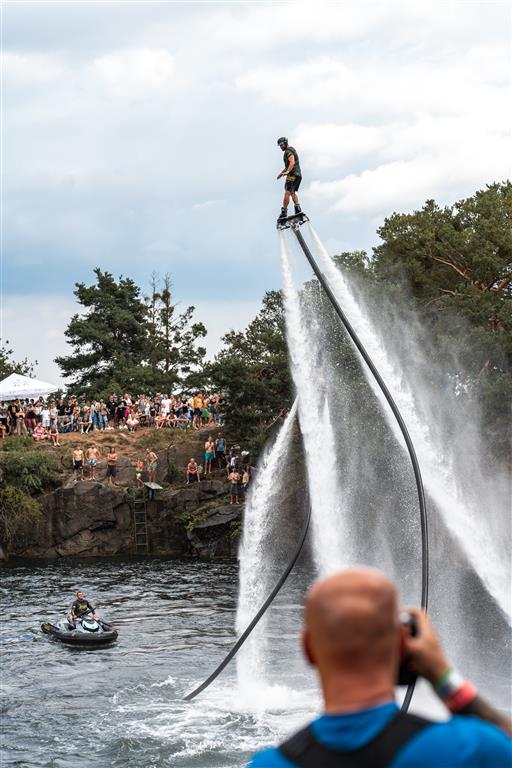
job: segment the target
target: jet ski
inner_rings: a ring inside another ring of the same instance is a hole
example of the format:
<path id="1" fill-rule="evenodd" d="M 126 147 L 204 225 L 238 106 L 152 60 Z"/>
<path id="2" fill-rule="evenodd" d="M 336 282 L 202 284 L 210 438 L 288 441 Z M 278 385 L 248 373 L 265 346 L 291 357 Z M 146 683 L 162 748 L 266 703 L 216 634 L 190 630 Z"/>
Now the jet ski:
<path id="1" fill-rule="evenodd" d="M 115 641 L 118 636 L 118 631 L 113 627 L 90 613 L 78 618 L 74 621 L 67 617 L 60 620 L 57 624 L 45 623 L 41 624 L 41 630 L 52 637 L 66 644 L 86 646 L 90 647 L 95 646 L 104 645 Z"/>

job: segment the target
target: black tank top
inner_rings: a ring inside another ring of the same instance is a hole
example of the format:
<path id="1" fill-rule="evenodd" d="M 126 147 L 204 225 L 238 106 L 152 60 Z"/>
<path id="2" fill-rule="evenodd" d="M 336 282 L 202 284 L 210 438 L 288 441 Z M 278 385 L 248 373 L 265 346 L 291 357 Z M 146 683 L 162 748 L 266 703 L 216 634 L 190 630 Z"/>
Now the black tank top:
<path id="1" fill-rule="evenodd" d="M 284 152 L 283 158 L 285 170 L 287 170 L 289 165 L 290 159 L 290 155 L 293 155 L 295 159 L 295 163 L 290 175 L 301 177 L 301 172 L 298 154 L 293 147 L 288 147 Z"/>

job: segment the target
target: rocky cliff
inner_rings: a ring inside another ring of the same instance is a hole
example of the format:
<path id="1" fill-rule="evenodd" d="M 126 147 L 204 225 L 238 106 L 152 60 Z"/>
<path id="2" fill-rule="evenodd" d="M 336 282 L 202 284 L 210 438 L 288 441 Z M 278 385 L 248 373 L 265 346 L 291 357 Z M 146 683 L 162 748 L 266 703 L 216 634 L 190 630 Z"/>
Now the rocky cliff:
<path id="1" fill-rule="evenodd" d="M 115 486 L 106 484 L 106 461 L 99 462 L 97 469 L 97 480 L 80 480 L 76 483 L 68 473 L 62 485 L 41 498 L 44 522 L 41 527 L 32 531 L 10 556 L 45 558 L 79 556 L 103 556 L 134 553 L 189 555 L 203 557 L 236 555 L 241 507 L 229 505 L 226 471 L 216 471 L 212 477 L 192 485 L 183 484 L 186 465 L 191 456 L 200 454 L 205 434 L 197 433 L 187 440 L 158 451 L 159 458 L 157 480 L 163 489 L 156 492 L 154 500 L 150 500 L 135 488 L 133 463 L 129 457 L 120 455 Z M 147 537 L 142 548 L 136 544 L 134 517 L 135 510 L 144 511 L 147 525 Z"/>

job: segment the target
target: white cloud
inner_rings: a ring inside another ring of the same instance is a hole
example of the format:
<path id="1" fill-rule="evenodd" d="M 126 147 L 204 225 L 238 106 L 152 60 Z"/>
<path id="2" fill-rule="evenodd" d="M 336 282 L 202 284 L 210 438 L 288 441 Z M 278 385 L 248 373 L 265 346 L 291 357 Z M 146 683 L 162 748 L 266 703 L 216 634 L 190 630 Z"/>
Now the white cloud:
<path id="1" fill-rule="evenodd" d="M 379 127 L 354 124 L 315 123 L 311 124 L 300 123 L 295 131 L 293 141 L 301 150 L 301 155 L 305 160 L 308 167 L 314 171 L 322 171 L 330 169 L 336 164 L 352 161 L 355 157 L 364 156 L 380 151 L 387 143 L 386 139 L 389 132 Z"/>
<path id="2" fill-rule="evenodd" d="M 282 191 L 275 178 L 279 158 L 274 139 L 285 131 L 299 150 L 305 178 L 301 191 L 325 238 L 345 248 L 371 248 L 374 222 L 394 209 L 412 209 L 431 196 L 449 202 L 509 173 L 510 72 L 509 9 L 491 3 L 348 2 L 314 2 L 206 4 L 41 4 L 34 24 L 34 7 L 11 2 L 5 27 L 4 82 L 4 208 L 6 260 L 4 284 L 22 291 L 29 264 L 32 284 L 60 307 L 56 294 L 78 279 L 89 280 L 92 262 L 115 273 L 126 272 L 141 280 L 141 270 L 170 271 L 177 286 L 189 286 L 191 262 L 201 280 L 193 289 L 203 297 L 209 290 L 219 304 L 206 309 L 226 331 L 232 295 L 242 302 L 278 281 L 272 228 L 267 226 L 278 210 Z M 37 332 L 60 343 L 63 328 L 37 300 L 23 297 L 18 321 L 23 325 L 28 306 L 38 312 Z M 34 356 L 28 332 L 20 353 Z M 47 344 L 48 358 L 62 351 Z"/>
<path id="3" fill-rule="evenodd" d="M 325 182 L 317 181 L 312 183 L 306 193 L 306 197 L 328 200 L 332 210 L 350 214 L 357 213 L 361 215 L 384 214 L 397 210 L 408 211 L 421 204 L 428 198 L 439 198 L 444 202 L 449 195 L 457 197 L 464 194 L 464 190 L 480 188 L 490 182 L 503 180 L 508 173 L 503 160 L 512 149 L 510 139 L 495 137 L 487 152 L 480 151 L 476 158 L 472 141 L 458 141 L 453 136 L 453 142 L 439 150 L 431 147 L 429 152 L 410 160 L 398 160 L 380 165 L 357 174 L 351 174 L 337 181 Z"/>
<path id="4" fill-rule="evenodd" d="M 425 199 L 439 197 L 445 200 L 448 194 L 463 195 L 466 189 L 473 190 L 493 181 L 500 181 L 508 176 L 510 169 L 507 159 L 512 154 L 512 142 L 500 122 L 494 123 L 495 114 L 482 119 L 476 116 L 472 123 L 456 118 L 441 118 L 425 115 L 410 123 L 385 126 L 374 135 L 374 158 L 367 168 L 358 173 L 350 173 L 340 179 L 328 181 L 314 180 L 305 192 L 305 197 L 329 201 L 332 210 L 348 213 L 370 214 L 390 212 L 401 208 L 407 210 L 422 203 Z M 341 154 L 334 145 L 328 158 L 332 167 L 345 155 L 345 149 Z M 313 136 L 321 135 L 321 127 L 314 126 Z"/>
<path id="5" fill-rule="evenodd" d="M 100 88 L 110 97 L 116 99 L 145 99 L 159 95 L 164 95 L 177 85 L 175 62 L 169 52 L 163 49 L 150 49 L 121 50 L 97 58 L 86 67 L 84 74 L 84 85 L 87 90 L 94 91 Z"/>
<path id="6" fill-rule="evenodd" d="M 194 34 L 207 44 L 214 28 L 216 41 L 229 51 L 239 49 L 252 52 L 271 49 L 277 46 L 282 48 L 288 44 L 323 44 L 357 39 L 369 34 L 389 17 L 390 9 L 400 7 L 406 12 L 407 4 L 388 0 L 387 4 L 339 3 L 319 1 L 312 3 L 308 0 L 302 0 L 291 3 L 242 4 L 202 14 L 194 25 Z"/>
<path id="7" fill-rule="evenodd" d="M 49 83 L 62 77 L 66 70 L 66 63 L 59 56 L 52 54 L 36 54 L 16 53 L 7 51 L 3 51 L 0 56 L 4 73 L 5 80 L 11 84 L 23 85 Z"/>
<path id="8" fill-rule="evenodd" d="M 506 64 L 508 53 L 506 46 L 498 46 L 490 60 L 485 58 L 482 48 L 470 48 L 448 64 L 442 61 L 425 62 L 422 57 L 411 56 L 406 67 L 394 57 L 380 59 L 372 53 L 366 59 L 354 58 L 342 51 L 336 55 L 311 57 L 299 64 L 253 68 L 236 77 L 235 84 L 240 91 L 253 94 L 263 102 L 289 109 L 317 110 L 347 119 L 356 116 L 379 121 L 384 115 L 399 117 L 427 111 L 440 115 L 466 115 L 475 111 L 475 106 L 500 109 L 500 102 L 509 83 L 502 75 L 502 69 Z M 478 66 L 484 58 L 485 67 Z"/>
<path id="9" fill-rule="evenodd" d="M 193 209 L 199 210 L 204 209 L 208 209 L 220 207 L 224 205 L 226 201 L 222 199 L 212 199 L 204 201 L 195 203 L 192 206 Z"/>

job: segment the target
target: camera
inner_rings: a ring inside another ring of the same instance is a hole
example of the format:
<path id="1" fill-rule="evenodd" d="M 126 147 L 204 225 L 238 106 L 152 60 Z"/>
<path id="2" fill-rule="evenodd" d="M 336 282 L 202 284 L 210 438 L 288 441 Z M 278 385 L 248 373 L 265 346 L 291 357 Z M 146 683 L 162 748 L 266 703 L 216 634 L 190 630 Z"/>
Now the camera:
<path id="1" fill-rule="evenodd" d="M 407 656 L 405 652 L 405 648 L 402 647 L 401 652 L 400 664 L 398 670 L 396 685 L 405 686 L 415 683 L 418 674 L 412 670 L 410 666 L 410 657 Z M 402 625 L 407 627 L 410 636 L 415 637 L 418 633 L 418 628 L 415 619 L 412 615 L 403 612 L 400 616 L 400 621 Z"/>

